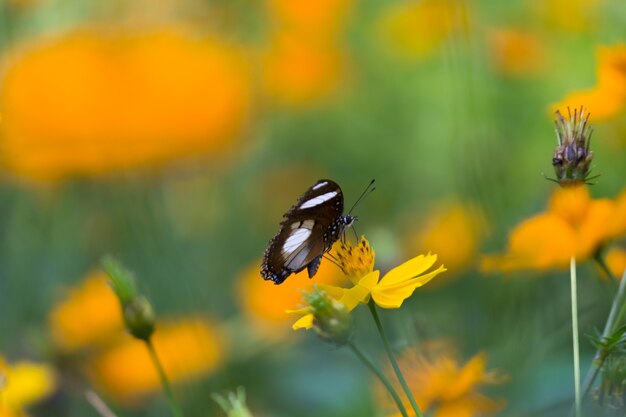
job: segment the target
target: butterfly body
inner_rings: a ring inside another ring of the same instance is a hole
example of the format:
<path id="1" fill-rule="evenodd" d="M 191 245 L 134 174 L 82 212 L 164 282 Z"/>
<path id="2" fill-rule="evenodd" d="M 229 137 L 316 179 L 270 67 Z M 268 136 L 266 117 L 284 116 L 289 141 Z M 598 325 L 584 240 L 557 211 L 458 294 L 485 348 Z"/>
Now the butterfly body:
<path id="1" fill-rule="evenodd" d="M 261 268 L 261 274 L 265 280 L 270 280 L 279 285 L 291 274 L 307 269 L 310 278 L 315 275 L 319 267 L 322 257 L 342 235 L 345 229 L 353 223 L 356 217 L 349 215 L 343 215 L 344 200 L 342 191 L 338 184 L 328 179 L 318 181 L 306 191 L 290 209 L 286 212 L 280 225 L 280 231 L 270 240 L 265 252 Z"/>

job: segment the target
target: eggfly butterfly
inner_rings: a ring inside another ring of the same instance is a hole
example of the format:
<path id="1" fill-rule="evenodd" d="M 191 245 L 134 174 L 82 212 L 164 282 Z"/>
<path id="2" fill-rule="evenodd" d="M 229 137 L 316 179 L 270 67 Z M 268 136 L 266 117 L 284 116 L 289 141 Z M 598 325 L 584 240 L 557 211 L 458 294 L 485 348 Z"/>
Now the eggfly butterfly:
<path id="1" fill-rule="evenodd" d="M 309 188 L 284 215 L 281 223 L 279 232 L 270 240 L 266 249 L 261 267 L 261 274 L 265 280 L 270 280 L 279 285 L 291 274 L 307 269 L 310 279 L 316 274 L 323 256 L 342 235 L 346 227 L 350 227 L 357 217 L 348 214 L 343 216 L 344 201 L 342 191 L 338 184 L 331 180 L 321 179 Z"/>

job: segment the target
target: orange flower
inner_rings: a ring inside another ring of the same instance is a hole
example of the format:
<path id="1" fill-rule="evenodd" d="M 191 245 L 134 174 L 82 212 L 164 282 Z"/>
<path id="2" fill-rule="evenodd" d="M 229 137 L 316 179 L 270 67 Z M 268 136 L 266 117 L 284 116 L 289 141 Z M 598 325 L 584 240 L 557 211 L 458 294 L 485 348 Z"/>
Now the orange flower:
<path id="1" fill-rule="evenodd" d="M 268 4 L 269 8 L 274 15 L 276 23 L 280 26 L 293 30 L 305 32 L 319 36 L 323 36 L 335 34 L 342 27 L 347 14 L 352 8 L 353 0 L 321 0 L 301 2 L 289 0 L 268 0 Z"/>
<path id="2" fill-rule="evenodd" d="M 485 257 L 482 267 L 486 270 L 496 270 L 509 271 L 521 269 L 534 269 L 543 270 L 551 268 L 566 268 L 570 259 L 574 255 L 580 262 L 594 255 L 600 246 L 613 238 L 626 233 L 626 222 L 620 222 L 618 212 L 626 208 L 609 199 L 591 199 L 585 186 L 559 188 L 553 195 L 546 212 L 530 218 L 515 228 L 509 237 L 509 249 L 505 255 Z"/>
<path id="3" fill-rule="evenodd" d="M 454 19 L 456 5 L 454 0 L 425 0 L 423 1 L 407 1 L 393 6 L 384 12 L 378 26 L 381 37 L 389 48 L 399 56 L 408 57 L 422 57 L 430 54 L 445 41 L 455 28 L 456 25 Z"/>
<path id="4" fill-rule="evenodd" d="M 202 319 L 192 317 L 180 321 L 159 323 L 153 336 L 152 341 L 169 379 L 175 383 L 199 377 L 213 371 L 223 362 L 226 352 L 225 343 L 221 333 L 214 325 Z M 144 343 L 128 335 L 119 345 L 115 346 L 96 357 L 90 368 L 90 374 L 98 384 L 119 401 L 125 402 L 140 396 L 160 390 L 160 380 Z"/>
<path id="5" fill-rule="evenodd" d="M 297 32 L 283 31 L 274 35 L 268 50 L 263 58 L 263 75 L 265 89 L 270 96 L 281 104 L 292 105 L 301 105 L 311 103 L 327 96 L 339 86 L 344 66 L 342 50 L 333 42 L 315 39 Z"/>
<path id="6" fill-rule="evenodd" d="M 454 355 L 445 344 L 432 342 L 418 349 L 409 349 L 402 354 L 398 361 L 409 386 L 421 410 L 435 417 L 469 417 L 492 414 L 505 406 L 503 401 L 495 401 L 485 396 L 478 391 L 479 386 L 499 383 L 504 380 L 495 373 L 486 370 L 486 356 L 483 352 L 476 355 L 463 365 L 459 364 Z M 385 408 L 392 409 L 393 405 L 390 398 L 385 397 L 383 401 Z M 389 416 L 400 416 L 399 412 L 389 412 Z M 410 405 L 406 402 L 405 407 L 410 410 Z M 415 415 L 410 411 L 411 416 Z"/>
<path id="7" fill-rule="evenodd" d="M 484 232 L 484 220 L 478 211 L 466 203 L 454 202 L 445 202 L 438 205 L 432 210 L 423 223 L 414 228 L 415 232 L 408 237 L 406 246 L 410 253 L 423 253 L 429 251 L 437 253 L 441 262 L 445 264 L 450 274 L 459 273 L 473 264 Z M 443 277 L 439 281 L 447 279 Z"/>
<path id="8" fill-rule="evenodd" d="M 327 260 L 323 260 L 317 273 L 313 279 L 309 279 L 306 270 L 291 276 L 280 285 L 276 285 L 269 281 L 265 281 L 260 274 L 260 262 L 253 264 L 244 271 L 238 281 L 236 290 L 240 305 L 246 317 L 256 330 L 268 337 L 287 335 L 293 318 L 284 311 L 294 309 L 300 305 L 302 301 L 303 291 L 311 291 L 313 284 L 321 284 L 337 285 L 343 282 L 344 278 L 340 269 Z"/>
<path id="9" fill-rule="evenodd" d="M 75 351 L 96 344 L 100 344 L 108 341 L 122 333 L 124 327 L 119 303 L 116 297 L 107 284 L 107 277 L 103 272 L 97 271 L 89 274 L 83 282 L 69 294 L 63 302 L 55 307 L 50 316 L 50 325 L 52 334 L 57 346 L 66 351 Z"/>
<path id="10" fill-rule="evenodd" d="M 613 276 L 620 280 L 623 276 L 626 269 L 626 248 L 611 248 L 606 255 L 606 263 Z"/>
<path id="11" fill-rule="evenodd" d="M 95 175 L 130 167 L 157 163 L 188 155 L 219 150 L 230 144 L 248 116 L 250 104 L 250 82 L 247 69 L 239 53 L 234 49 L 210 38 L 201 39 L 185 35 L 172 28 L 140 34 L 108 36 L 92 30 L 73 33 L 62 38 L 24 51 L 19 58 L 13 61 L 0 85 L 0 111 L 2 115 L 3 157 L 7 168 L 17 174 L 39 179 L 54 179 L 75 174 Z"/>
<path id="12" fill-rule="evenodd" d="M 551 111 L 561 110 L 565 114 L 568 106 L 573 109 L 583 106 L 591 113 L 596 120 L 606 120 L 621 114 L 626 104 L 626 45 L 622 44 L 612 47 L 599 47 L 598 52 L 597 85 L 589 90 L 575 91 L 559 102 L 551 105 Z"/>
<path id="13" fill-rule="evenodd" d="M 512 29 L 495 29 L 488 32 L 488 42 L 490 49 L 492 65 L 496 71 L 505 74 L 518 77 L 524 77 L 541 72 L 545 68 L 546 56 L 545 46 L 541 39 L 536 35 L 527 31 Z"/>

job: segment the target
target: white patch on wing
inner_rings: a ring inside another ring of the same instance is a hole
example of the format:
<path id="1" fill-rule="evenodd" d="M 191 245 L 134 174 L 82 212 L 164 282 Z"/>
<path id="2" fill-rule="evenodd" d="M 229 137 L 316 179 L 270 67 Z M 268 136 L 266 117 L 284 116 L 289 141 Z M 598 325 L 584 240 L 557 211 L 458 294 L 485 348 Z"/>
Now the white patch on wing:
<path id="1" fill-rule="evenodd" d="M 317 184 L 312 187 L 313 190 L 316 190 L 324 186 L 329 183 L 326 181 L 322 181 L 324 182 L 321 182 Z"/>
<path id="2" fill-rule="evenodd" d="M 310 219 L 308 220 L 304 220 L 302 223 L 302 227 L 306 229 L 312 230 L 314 226 L 315 222 L 315 220 Z"/>
<path id="3" fill-rule="evenodd" d="M 303 228 L 299 228 L 292 233 L 286 240 L 281 250 L 283 254 L 290 254 L 303 244 L 310 235 L 313 232 L 309 229 Z"/>
<path id="4" fill-rule="evenodd" d="M 332 191 L 313 198 L 305 202 L 298 208 L 303 209 L 314 207 L 323 203 L 331 199 L 337 195 L 337 191 Z"/>

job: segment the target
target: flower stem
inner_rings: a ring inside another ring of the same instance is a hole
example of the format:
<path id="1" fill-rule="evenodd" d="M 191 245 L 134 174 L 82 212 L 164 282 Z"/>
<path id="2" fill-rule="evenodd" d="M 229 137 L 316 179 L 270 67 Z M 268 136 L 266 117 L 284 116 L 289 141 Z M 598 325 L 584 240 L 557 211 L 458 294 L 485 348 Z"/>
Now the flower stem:
<path id="1" fill-rule="evenodd" d="M 153 343 L 151 338 L 145 339 L 145 342 L 148 350 L 152 361 L 159 375 L 159 376 L 163 390 L 168 400 L 172 414 L 176 417 L 183 417 L 182 411 L 174 395 L 171 385 L 169 381 L 162 365 L 159 359 Z"/>
<path id="2" fill-rule="evenodd" d="M 611 309 L 601 337 L 601 339 L 606 339 L 614 331 L 616 324 L 620 322 L 626 300 L 626 270 L 619 284 L 617 293 L 613 301 Z M 585 395 L 589 392 L 602 365 L 606 357 L 602 349 L 598 349 L 595 355 L 591 365 L 586 375 L 583 387 L 583 395 Z"/>
<path id="3" fill-rule="evenodd" d="M 364 364 L 370 371 L 376 375 L 383 384 L 392 397 L 398 408 L 403 417 L 409 417 L 400 397 L 389 381 L 384 375 L 364 353 L 360 351 L 353 342 L 348 342 L 348 345 L 354 353 Z"/>
<path id="4" fill-rule="evenodd" d="M 390 344 L 386 336 L 376 309 L 374 301 L 371 298 L 368 305 L 373 318 L 386 350 L 386 351 L 395 373 L 417 417 L 424 417 L 419 408 L 402 374 L 394 355 Z"/>
<path id="5" fill-rule="evenodd" d="M 576 262 L 575 257 L 571 257 L 570 264 L 571 302 L 572 308 L 572 321 L 573 343 L 574 367 L 575 399 L 575 413 L 576 417 L 580 417 L 581 413 L 581 401 L 580 378 L 580 367 L 579 346 L 577 309 L 577 289 L 576 266 Z"/>

